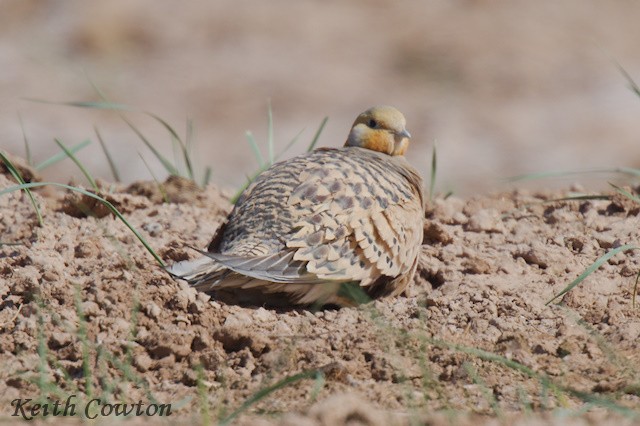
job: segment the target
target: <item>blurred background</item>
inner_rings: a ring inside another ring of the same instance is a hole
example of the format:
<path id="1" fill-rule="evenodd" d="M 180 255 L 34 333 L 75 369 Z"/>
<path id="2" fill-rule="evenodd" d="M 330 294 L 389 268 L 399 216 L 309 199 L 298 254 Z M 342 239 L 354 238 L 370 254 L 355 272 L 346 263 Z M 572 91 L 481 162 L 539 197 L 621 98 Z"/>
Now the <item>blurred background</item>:
<path id="1" fill-rule="evenodd" d="M 277 152 L 301 131 L 300 141 L 286 156 L 304 151 L 324 116 L 330 117 L 318 144 L 322 146 L 342 146 L 355 115 L 374 104 L 391 104 L 403 111 L 414 139 L 408 158 L 428 176 L 432 145 L 438 144 L 439 188 L 464 194 L 504 188 L 501 178 L 515 174 L 621 166 L 640 167 L 640 99 L 630 90 L 616 63 L 640 81 L 640 2 L 580 0 L 550 1 L 448 0 L 411 1 L 355 0 L 347 2 L 331 0 L 270 1 L 234 0 L 175 2 L 155 0 L 89 2 L 85 0 L 3 0 L 0 24 L 0 148 L 24 157 L 22 121 L 35 164 L 58 152 L 54 137 L 71 146 L 89 138 L 94 142 L 77 155 L 96 176 L 113 179 L 93 129 L 97 125 L 125 181 L 152 178 L 138 153 L 145 158 L 158 178 L 167 175 L 160 164 L 116 113 L 29 102 L 25 97 L 56 101 L 99 101 L 92 81 L 113 101 L 159 115 L 184 135 L 187 119 L 193 119 L 195 132 L 194 157 L 199 170 L 210 164 L 213 183 L 231 189 L 239 187 L 258 165 L 244 134 L 249 129 L 266 151 L 268 103 L 272 106 Z M 171 139 L 164 128 L 144 114 L 126 115 L 166 156 L 173 156 Z M 64 181 L 81 175 L 68 160 L 44 171 L 45 178 Z M 527 185 L 550 186 L 550 181 L 538 181 Z"/>

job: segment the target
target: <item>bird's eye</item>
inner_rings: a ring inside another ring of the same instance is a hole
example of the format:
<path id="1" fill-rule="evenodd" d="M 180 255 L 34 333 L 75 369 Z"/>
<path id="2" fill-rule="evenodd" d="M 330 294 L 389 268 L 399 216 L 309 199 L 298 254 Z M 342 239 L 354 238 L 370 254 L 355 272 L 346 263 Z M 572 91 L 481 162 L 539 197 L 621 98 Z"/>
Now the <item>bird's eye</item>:
<path id="1" fill-rule="evenodd" d="M 378 123 L 374 119 L 370 119 L 368 123 L 368 125 L 370 128 L 374 128 L 377 127 Z"/>

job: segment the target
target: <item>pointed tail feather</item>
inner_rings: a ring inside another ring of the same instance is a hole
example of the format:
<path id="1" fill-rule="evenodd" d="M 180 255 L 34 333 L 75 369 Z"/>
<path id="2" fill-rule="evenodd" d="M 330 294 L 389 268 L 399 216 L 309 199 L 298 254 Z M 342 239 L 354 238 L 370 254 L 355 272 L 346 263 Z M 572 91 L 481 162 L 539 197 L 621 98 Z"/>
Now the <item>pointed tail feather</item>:
<path id="1" fill-rule="evenodd" d="M 217 273 L 221 273 L 226 268 L 211 258 L 204 256 L 195 260 L 191 260 L 177 262 L 165 269 L 174 277 L 185 280 L 194 285 L 204 279 Z"/>

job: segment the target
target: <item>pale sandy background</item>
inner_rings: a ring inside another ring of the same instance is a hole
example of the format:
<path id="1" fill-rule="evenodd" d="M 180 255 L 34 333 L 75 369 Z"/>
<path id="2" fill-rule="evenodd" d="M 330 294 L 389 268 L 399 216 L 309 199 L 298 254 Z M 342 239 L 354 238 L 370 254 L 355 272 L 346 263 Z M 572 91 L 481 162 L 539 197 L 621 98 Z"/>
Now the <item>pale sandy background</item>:
<path id="1" fill-rule="evenodd" d="M 394 104 L 405 112 L 415 143 L 411 152 L 412 161 L 427 174 L 431 145 L 438 140 L 441 187 L 462 193 L 503 188 L 500 177 L 521 173 L 609 166 L 640 166 L 640 101 L 627 87 L 615 64 L 616 60 L 640 80 L 640 3 L 629 1 L 354 1 L 203 1 L 113 0 L 100 2 L 83 0 L 3 0 L 0 6 L 0 147 L 21 155 L 24 151 L 19 119 L 21 114 L 36 163 L 55 153 L 54 136 L 70 145 L 91 137 L 95 142 L 79 155 L 96 175 L 111 178 L 92 130 L 97 124 L 114 153 L 125 181 L 151 177 L 136 152 L 141 152 L 161 177 L 162 169 L 116 114 L 25 102 L 25 96 L 53 100 L 97 100 L 87 75 L 114 100 L 154 112 L 183 131 L 187 117 L 195 120 L 197 162 L 214 167 L 213 182 L 231 189 L 257 166 L 243 133 L 251 129 L 260 142 L 266 139 L 266 109 L 269 98 L 273 106 L 276 138 L 280 147 L 305 128 L 295 152 L 303 150 L 324 115 L 331 117 L 319 144 L 340 146 L 356 113 L 376 103 Z M 159 125 L 139 114 L 130 116 L 164 153 L 172 155 L 170 139 Z M 80 173 L 68 162 L 47 171 L 46 178 L 64 180 Z"/>

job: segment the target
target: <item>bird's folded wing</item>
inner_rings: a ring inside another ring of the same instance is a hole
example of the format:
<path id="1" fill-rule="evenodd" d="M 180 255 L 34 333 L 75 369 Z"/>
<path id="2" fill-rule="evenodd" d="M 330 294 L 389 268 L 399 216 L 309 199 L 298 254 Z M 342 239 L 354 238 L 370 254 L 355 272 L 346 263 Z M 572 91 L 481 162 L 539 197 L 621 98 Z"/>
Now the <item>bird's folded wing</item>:
<path id="1" fill-rule="evenodd" d="M 249 257 L 230 254 L 212 253 L 202 251 L 201 253 L 214 260 L 219 264 L 239 274 L 261 280 L 273 282 L 284 283 L 314 284 L 327 281 L 320 278 L 306 269 L 306 262 L 297 261 L 293 259 L 294 255 L 293 251 L 289 250 L 262 256 Z"/>
<path id="2" fill-rule="evenodd" d="M 326 280 L 359 281 L 361 286 L 367 286 L 381 276 L 393 278 L 411 271 L 422 237 L 423 211 L 420 197 L 414 195 L 408 182 L 386 182 L 382 179 L 374 185 L 367 181 L 345 176 L 334 171 L 325 169 L 321 175 L 308 171 L 308 179 L 295 190 L 289 200 L 292 205 L 304 206 L 309 204 L 314 206 L 312 211 L 297 222 L 291 235 L 286 238 L 286 247 L 296 250 L 292 260 L 305 262 L 307 271 Z M 318 194 L 322 194 L 321 203 L 312 198 L 318 198 Z"/>

